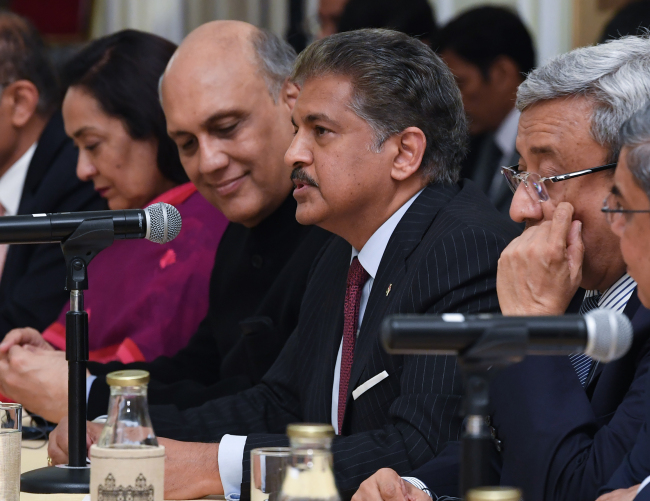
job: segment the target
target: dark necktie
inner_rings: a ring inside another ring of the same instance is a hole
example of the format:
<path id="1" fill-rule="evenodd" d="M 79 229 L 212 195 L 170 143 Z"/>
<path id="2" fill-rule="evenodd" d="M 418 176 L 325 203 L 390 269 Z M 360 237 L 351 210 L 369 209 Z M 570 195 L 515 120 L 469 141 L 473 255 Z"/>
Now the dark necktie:
<path id="1" fill-rule="evenodd" d="M 345 411 L 346 401 L 354 354 L 361 296 L 363 287 L 369 277 L 369 275 L 360 263 L 357 257 L 354 257 L 350 266 L 347 279 L 346 293 L 344 307 L 344 317 L 343 340 L 340 373 L 338 408 L 338 426 L 339 436 L 342 432 L 342 428 Z"/>
<path id="2" fill-rule="evenodd" d="M 578 353 L 569 355 L 570 360 L 583 388 L 587 382 L 587 377 L 591 368 L 592 363 L 592 359 L 586 355 Z M 590 311 L 598 308 L 598 302 L 601 296 L 600 293 L 586 298 L 585 297 L 579 311 L 582 316 Z"/>

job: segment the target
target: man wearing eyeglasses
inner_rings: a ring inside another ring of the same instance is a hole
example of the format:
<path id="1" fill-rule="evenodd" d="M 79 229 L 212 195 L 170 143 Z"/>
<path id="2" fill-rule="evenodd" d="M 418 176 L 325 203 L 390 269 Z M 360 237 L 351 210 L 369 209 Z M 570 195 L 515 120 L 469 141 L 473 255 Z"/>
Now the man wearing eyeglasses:
<path id="1" fill-rule="evenodd" d="M 578 49 L 558 57 L 531 73 L 518 89 L 517 106 L 521 112 L 516 145 L 521 156 L 519 166 L 503 169 L 514 195 L 510 211 L 512 219 L 526 224 L 524 232 L 505 249 L 500 258 L 497 284 L 500 306 L 504 315 L 561 315 L 566 312 L 585 313 L 594 308 L 611 308 L 624 313 L 631 319 L 635 330 L 633 345 L 626 357 L 603 366 L 578 353 L 569 357 L 531 357 L 499 374 L 492 383 L 492 424 L 495 435 L 495 454 L 502 484 L 522 487 L 526 501 L 550 500 L 593 501 L 634 443 L 645 414 L 644 401 L 650 363 L 650 312 L 640 305 L 634 280 L 627 274 L 618 240 L 601 209 L 613 185 L 613 174 L 620 148 L 618 130 L 624 120 L 643 107 L 650 94 L 650 39 L 629 37 L 592 47 Z M 382 470 L 362 484 L 353 501 L 382 498 L 386 501 L 427 500 L 427 494 L 457 496 L 459 451 L 451 446 L 436 458 L 401 480 L 393 470 Z"/>

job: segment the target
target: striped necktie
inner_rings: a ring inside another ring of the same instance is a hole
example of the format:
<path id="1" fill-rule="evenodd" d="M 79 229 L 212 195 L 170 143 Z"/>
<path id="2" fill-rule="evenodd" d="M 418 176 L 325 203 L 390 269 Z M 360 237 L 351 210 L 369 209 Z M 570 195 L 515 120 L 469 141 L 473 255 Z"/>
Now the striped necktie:
<path id="1" fill-rule="evenodd" d="M 592 365 L 592 359 L 586 355 L 581 353 L 568 355 L 583 388 L 586 384 L 588 375 Z M 598 304 L 601 294 L 597 293 L 584 299 L 579 311 L 579 314 L 584 315 L 590 311 L 598 308 Z"/>

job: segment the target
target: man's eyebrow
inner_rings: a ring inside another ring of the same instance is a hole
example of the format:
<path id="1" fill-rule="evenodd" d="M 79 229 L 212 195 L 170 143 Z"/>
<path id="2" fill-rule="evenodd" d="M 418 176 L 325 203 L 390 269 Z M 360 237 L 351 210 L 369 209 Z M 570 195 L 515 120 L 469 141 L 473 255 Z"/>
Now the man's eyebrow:
<path id="1" fill-rule="evenodd" d="M 317 121 L 324 122 L 328 123 L 336 127 L 340 127 L 340 124 L 326 115 L 322 113 L 313 113 L 305 116 L 304 118 L 304 122 L 309 123 L 313 123 Z"/>
<path id="2" fill-rule="evenodd" d="M 205 128 L 209 127 L 220 120 L 228 118 L 242 118 L 246 116 L 246 113 L 242 110 L 233 109 L 229 110 L 222 111 L 215 113 L 203 121 L 200 125 L 201 128 Z M 175 138 L 181 136 L 188 135 L 192 135 L 192 133 L 184 130 L 176 130 L 172 131 L 169 131 L 168 134 L 171 138 Z"/>
<path id="3" fill-rule="evenodd" d="M 554 155 L 557 153 L 556 150 L 549 146 L 534 146 L 530 148 L 530 153 L 538 155 L 545 155 L 549 154 Z"/>
<path id="4" fill-rule="evenodd" d="M 618 198 L 624 200 L 624 197 L 621 191 L 616 184 L 614 184 L 611 190 L 611 193 Z"/>
<path id="5" fill-rule="evenodd" d="M 240 118 L 244 117 L 248 114 L 242 110 L 232 109 L 218 112 L 212 115 L 202 122 L 201 127 L 208 127 L 218 121 L 229 118 Z"/>

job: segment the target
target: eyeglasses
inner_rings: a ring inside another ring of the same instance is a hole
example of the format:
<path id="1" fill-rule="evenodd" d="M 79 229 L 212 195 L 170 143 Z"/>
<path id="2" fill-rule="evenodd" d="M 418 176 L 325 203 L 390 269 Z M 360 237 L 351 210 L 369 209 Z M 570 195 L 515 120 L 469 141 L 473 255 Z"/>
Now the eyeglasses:
<path id="1" fill-rule="evenodd" d="M 614 193 L 610 193 L 603 202 L 602 212 L 606 214 L 607 221 L 611 226 L 629 222 L 633 214 L 638 213 L 650 213 L 650 210 L 634 210 L 622 209 Z"/>
<path id="2" fill-rule="evenodd" d="M 548 201 L 550 197 L 544 183 L 547 181 L 554 183 L 590 174 L 609 169 L 616 168 L 616 162 L 604 165 L 571 173 L 548 177 L 542 177 L 538 174 L 530 172 L 522 172 L 518 170 L 518 166 L 502 167 L 501 171 L 514 194 L 522 182 L 533 201 L 542 202 Z"/>

